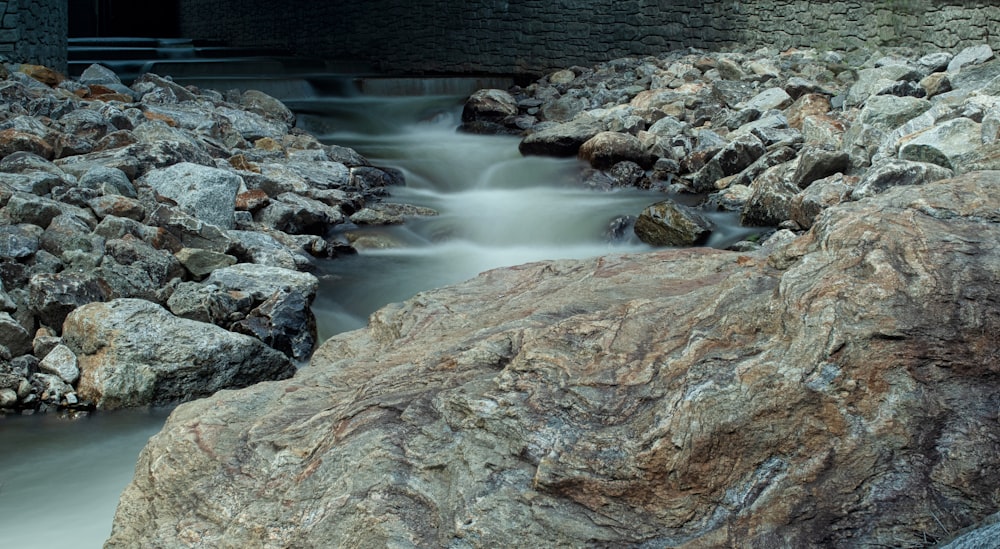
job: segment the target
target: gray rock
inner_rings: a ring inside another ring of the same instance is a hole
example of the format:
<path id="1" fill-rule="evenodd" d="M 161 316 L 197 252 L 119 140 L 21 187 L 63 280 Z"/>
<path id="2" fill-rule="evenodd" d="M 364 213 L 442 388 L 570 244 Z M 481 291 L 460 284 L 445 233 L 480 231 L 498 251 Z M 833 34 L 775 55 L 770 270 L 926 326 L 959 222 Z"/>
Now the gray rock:
<path id="1" fill-rule="evenodd" d="M 56 375 L 65 382 L 71 385 L 76 383 L 80 376 L 80 372 L 76 355 L 66 345 L 58 344 L 39 362 L 39 369 L 44 373 Z"/>
<path id="2" fill-rule="evenodd" d="M 966 65 L 957 73 L 951 72 L 947 74 L 954 90 L 951 94 L 945 94 L 946 97 L 950 95 L 960 96 L 988 88 L 992 88 L 991 83 L 995 83 L 996 78 L 1000 75 L 1000 59 L 995 58 L 984 63 L 973 65 Z"/>
<path id="3" fill-rule="evenodd" d="M 790 219 L 804 229 L 809 229 L 816 218 L 823 210 L 846 201 L 850 198 L 853 187 L 854 181 L 848 182 L 844 175 L 839 173 L 812 182 L 809 186 L 792 198 L 790 204 Z"/>
<path id="4" fill-rule="evenodd" d="M 31 376 L 33 384 L 37 386 L 37 391 L 42 401 L 53 406 L 59 406 L 67 403 L 67 396 L 74 394 L 74 388 L 57 375 L 53 374 L 40 373 L 36 373 Z"/>
<path id="5" fill-rule="evenodd" d="M 806 146 L 800 153 L 797 167 L 792 178 L 794 184 L 804 189 L 810 185 L 816 180 L 838 173 L 846 172 L 849 167 L 849 156 L 846 152 L 820 147 Z"/>
<path id="6" fill-rule="evenodd" d="M 174 208 L 161 204 L 148 215 L 147 223 L 155 227 L 161 227 L 185 247 L 205 249 L 223 253 L 227 253 L 234 243 L 227 233 L 214 224 L 204 222 L 193 216 Z"/>
<path id="7" fill-rule="evenodd" d="M 955 162 L 957 158 L 974 151 L 980 145 L 981 125 L 968 118 L 960 117 L 939 124 L 923 132 L 902 144 L 899 150 L 899 159 L 933 163 L 948 169 L 956 169 Z"/>
<path id="8" fill-rule="evenodd" d="M 777 113 L 765 113 L 761 118 L 743 125 L 730 133 L 729 137 L 732 139 L 738 136 L 746 134 L 756 133 L 762 130 L 785 129 L 789 127 L 787 118 L 783 114 Z"/>
<path id="9" fill-rule="evenodd" d="M 351 215 L 349 219 L 353 223 L 361 225 L 391 225 L 404 223 L 407 219 L 417 217 L 427 217 L 439 215 L 437 211 L 430 208 L 398 203 L 384 202 L 378 202 L 364 208 Z"/>
<path id="10" fill-rule="evenodd" d="M 142 202 L 138 200 L 119 195 L 110 194 L 95 197 L 88 200 L 86 203 L 98 218 L 102 220 L 110 216 L 131 219 L 137 221 L 141 221 L 145 219 L 146 215 L 146 210 Z"/>
<path id="11" fill-rule="evenodd" d="M 724 177 L 737 174 L 747 168 L 765 154 L 766 148 L 759 138 L 751 133 L 745 133 L 737 136 L 714 155 L 692 178 L 692 187 L 697 192 L 707 192 L 716 190 L 715 185 L 718 180 Z"/>
<path id="12" fill-rule="evenodd" d="M 383 168 L 367 166 L 359 166 L 350 168 L 350 188 L 363 192 L 374 192 L 381 195 L 384 187 L 401 186 L 405 184 L 405 178 L 402 172 L 392 168 Z M 310 195 L 318 198 L 316 191 L 310 191 Z"/>
<path id="13" fill-rule="evenodd" d="M 103 281 L 91 273 L 74 272 L 70 271 L 56 274 L 39 274 L 32 277 L 29 285 L 31 309 L 35 312 L 42 324 L 52 329 L 57 333 L 61 331 L 64 319 L 73 310 L 88 303 L 107 300 L 111 294 L 111 288 Z"/>
<path id="14" fill-rule="evenodd" d="M 234 254 L 246 262 L 285 269 L 294 270 L 299 262 L 296 258 L 298 254 L 286 246 L 269 234 L 252 231 L 234 230 L 227 233 L 234 243 Z"/>
<path id="15" fill-rule="evenodd" d="M 291 234 L 313 234 L 322 235 L 327 233 L 332 226 L 342 223 L 346 218 L 340 210 L 329 206 L 324 203 L 293 193 L 283 193 L 256 214 L 253 219 L 258 223 Z"/>
<path id="16" fill-rule="evenodd" d="M 610 169 L 616 163 L 627 160 L 634 162 L 647 169 L 652 167 L 655 159 L 646 149 L 637 137 L 629 134 L 609 131 L 599 133 L 581 145 L 577 155 L 582 159 L 590 163 L 594 168 L 604 170 Z"/>
<path id="17" fill-rule="evenodd" d="M 249 293 L 257 302 L 261 302 L 269 298 L 280 290 L 289 289 L 304 296 L 311 302 L 318 289 L 318 280 L 314 275 L 276 267 L 254 264 L 241 263 L 232 266 L 215 270 L 204 283 L 213 284 L 225 289 Z"/>
<path id="18" fill-rule="evenodd" d="M 207 250 L 188 248 L 183 248 L 175 253 L 175 257 L 184 267 L 189 273 L 198 278 L 204 277 L 217 269 L 230 266 L 236 263 L 237 259 L 230 255 Z"/>
<path id="19" fill-rule="evenodd" d="M 858 117 L 858 121 L 864 124 L 868 124 L 887 132 L 896 128 L 927 111 L 932 107 L 929 100 L 912 97 L 899 97 L 891 95 L 881 95 L 869 98 Z"/>
<path id="20" fill-rule="evenodd" d="M 920 185 L 943 179 L 949 178 L 954 175 L 951 170 L 935 164 L 903 160 L 891 160 L 879 164 L 873 167 L 865 173 L 851 193 L 851 200 L 858 200 L 879 194 L 895 186 L 908 185 Z"/>
<path id="21" fill-rule="evenodd" d="M 21 151 L 5 156 L 0 162 L 0 172 L 6 173 L 27 174 L 39 172 L 52 175 L 59 179 L 63 179 L 66 175 L 63 171 L 50 161 L 40 156 L 27 152 Z"/>
<path id="22" fill-rule="evenodd" d="M 172 102 L 194 101 L 198 98 L 195 94 L 186 88 L 174 82 L 168 77 L 164 77 L 151 73 L 144 73 L 133 83 L 132 88 L 143 96 L 143 100 L 147 100 L 145 96 L 156 90 L 168 91 Z"/>
<path id="23" fill-rule="evenodd" d="M 252 142 L 259 139 L 268 138 L 280 140 L 289 130 L 291 126 L 284 122 L 260 115 L 253 112 L 220 106 L 215 109 L 216 113 L 226 118 L 231 122 L 233 129 L 245 139 Z"/>
<path id="24" fill-rule="evenodd" d="M 79 79 L 80 83 L 87 85 L 98 85 L 109 86 L 122 84 L 121 80 L 113 70 L 99 64 L 91 64 L 81 73 Z"/>
<path id="25" fill-rule="evenodd" d="M 769 168 L 793 160 L 798 154 L 796 150 L 788 146 L 777 146 L 756 160 L 749 166 L 743 170 L 730 182 L 730 186 L 738 186 L 749 187 L 755 179 L 765 172 Z"/>
<path id="26" fill-rule="evenodd" d="M 169 296 L 171 280 L 184 277 L 185 270 L 178 260 L 168 251 L 155 249 L 150 245 L 128 234 L 121 239 L 107 240 L 106 251 L 96 274 L 111 288 L 111 298 L 141 298 L 160 303 L 164 303 Z"/>
<path id="27" fill-rule="evenodd" d="M 695 209 L 676 203 L 671 200 L 665 200 L 651 205 L 644 209 L 635 222 L 634 231 L 641 241 L 654 246 L 689 246 L 696 245 L 705 241 L 711 233 L 714 225 Z"/>
<path id="28" fill-rule="evenodd" d="M 100 112 L 90 109 L 77 109 L 62 116 L 59 121 L 65 132 L 94 141 L 99 140 L 109 133 L 116 131 L 118 129 L 108 122 Z"/>
<path id="29" fill-rule="evenodd" d="M 28 224 L 35 225 L 44 229 L 48 227 L 52 220 L 63 213 L 63 205 L 53 200 L 30 194 L 18 192 L 13 194 L 8 201 L 5 209 L 11 222 L 17 224 Z"/>
<path id="30" fill-rule="evenodd" d="M 240 104 L 250 111 L 279 122 L 290 128 L 295 124 L 295 114 L 279 100 L 269 95 L 257 90 L 245 90 L 240 97 Z"/>
<path id="31" fill-rule="evenodd" d="M 181 210 L 192 215 L 202 221 L 228 230 L 234 227 L 233 214 L 236 196 L 242 182 L 239 176 L 232 172 L 190 163 L 181 163 L 169 167 L 148 172 L 142 179 L 142 183 L 150 186 L 160 194 L 169 198 L 176 202 Z"/>
<path id="32" fill-rule="evenodd" d="M 235 332 L 252 336 L 262 341 L 270 347 L 278 350 L 293 359 L 300 362 L 306 361 L 312 354 L 316 344 L 317 334 L 316 319 L 310 307 L 314 296 L 298 291 L 283 288 L 276 292 L 255 308 L 243 319 L 233 324 L 230 329 Z"/>
<path id="33" fill-rule="evenodd" d="M 994 514 L 989 517 L 978 526 L 962 533 L 946 544 L 940 545 L 940 549 L 996 549 L 997 545 L 997 540 L 1000 539 L 1000 515 Z"/>
<path id="34" fill-rule="evenodd" d="M 44 231 L 41 227 L 31 224 L 17 224 L 15 225 L 0 225 L 0 257 L 18 259 L 30 257 L 38 251 L 40 246 L 40 238 Z"/>
<path id="35" fill-rule="evenodd" d="M 18 396 L 15 390 L 7 388 L 0 389 L 0 408 L 7 409 L 14 408 L 18 402 Z"/>
<path id="36" fill-rule="evenodd" d="M 984 63 L 994 57 L 994 53 L 991 47 L 987 44 L 976 45 L 964 49 L 954 56 L 948 64 L 947 69 L 948 73 L 957 72 L 969 65 L 975 65 Z"/>
<path id="37" fill-rule="evenodd" d="M 171 141 L 137 142 L 119 148 L 59 159 L 55 163 L 65 171 L 79 177 L 91 168 L 97 165 L 120 169 L 133 181 L 152 169 L 168 167 L 180 163 L 194 163 L 206 166 L 212 164 L 212 159 L 205 151 L 186 143 Z"/>
<path id="38" fill-rule="evenodd" d="M 519 146 L 521 153 L 527 155 L 541 155 L 563 157 L 577 155 L 581 145 L 599 133 L 606 130 L 604 122 L 586 114 L 582 114 L 570 121 L 545 127 L 529 135 L 522 140 Z"/>
<path id="39" fill-rule="evenodd" d="M 70 252 L 91 252 L 100 246 L 100 238 L 92 235 L 90 225 L 74 215 L 61 214 L 52 219 L 40 239 L 41 248 L 59 258 Z"/>
<path id="40" fill-rule="evenodd" d="M 503 123 L 508 117 L 512 117 L 518 114 L 517 100 L 505 90 L 493 89 L 483 89 L 475 92 L 466 100 L 461 117 L 463 122 L 472 122 L 476 121 L 498 123 Z"/>
<path id="41" fill-rule="evenodd" d="M 928 73 L 936 73 L 945 70 L 953 57 L 952 53 L 944 52 L 934 52 L 925 55 L 917 60 L 918 65 L 924 69 Z"/>
<path id="42" fill-rule="evenodd" d="M 4 312 L 0 312 L 0 346 L 6 347 L 12 357 L 19 356 L 33 352 L 32 337 L 24 327 L 8 313 Z"/>
<path id="43" fill-rule="evenodd" d="M 78 186 L 97 190 L 104 194 L 119 195 L 133 198 L 137 197 L 136 190 L 126 174 L 122 170 L 99 165 L 95 165 L 86 170 L 79 179 Z"/>
<path id="44" fill-rule="evenodd" d="M 175 317 L 158 305 L 138 299 L 120 299 L 105 303 L 95 303 L 77 309 L 66 320 L 63 341 L 77 356 L 81 372 L 78 394 L 101 409 L 111 409 L 151 405 L 164 405 L 207 396 L 221 389 L 244 387 L 260 381 L 286 378 L 292 375 L 294 368 L 284 355 L 267 347 L 256 339 L 227 331 L 214 325 Z"/>
<path id="45" fill-rule="evenodd" d="M 770 167 L 751 183 L 751 193 L 740 214 L 740 224 L 746 226 L 776 226 L 787 219 L 791 219 L 791 205 L 793 198 L 802 190 L 793 182 L 793 176 L 797 168 L 797 161 L 792 161 Z"/>
<path id="46" fill-rule="evenodd" d="M 61 338 L 54 335 L 44 335 L 46 334 L 53 333 L 43 329 L 38 331 L 32 341 L 33 353 L 38 359 L 43 359 L 57 346 L 61 344 Z"/>
<path id="47" fill-rule="evenodd" d="M 234 323 L 245 318 L 255 304 L 253 298 L 249 293 L 235 290 L 229 290 L 214 284 L 205 284 L 194 282 L 183 282 L 178 285 L 166 303 L 172 313 L 179 317 L 197 321 L 211 323 L 227 329 Z"/>
<path id="48" fill-rule="evenodd" d="M 761 112 L 777 109 L 782 109 L 790 105 L 793 100 L 790 95 L 781 88 L 777 87 L 773 87 L 763 91 L 746 101 L 742 108 L 747 109 L 755 109 Z"/>
<path id="49" fill-rule="evenodd" d="M 919 80 L 924 76 L 910 66 L 899 64 L 858 70 L 858 81 L 851 86 L 845 102 L 848 107 L 861 105 L 872 96 L 878 95 L 882 91 L 898 81 Z"/>
<path id="50" fill-rule="evenodd" d="M 289 162 L 284 166 L 307 183 L 309 189 L 341 189 L 349 185 L 354 170 L 349 170 L 343 163 L 331 161 L 318 160 L 305 162 Z"/>

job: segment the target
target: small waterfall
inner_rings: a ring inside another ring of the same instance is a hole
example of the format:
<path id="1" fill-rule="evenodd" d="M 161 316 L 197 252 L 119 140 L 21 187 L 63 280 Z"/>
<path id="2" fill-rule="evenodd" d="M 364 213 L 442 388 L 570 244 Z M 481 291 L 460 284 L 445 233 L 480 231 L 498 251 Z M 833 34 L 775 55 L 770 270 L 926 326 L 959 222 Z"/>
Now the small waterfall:
<path id="1" fill-rule="evenodd" d="M 582 166 L 577 160 L 521 156 L 516 137 L 471 135 L 456 132 L 465 95 L 383 96 L 360 95 L 351 97 L 327 97 L 289 102 L 299 113 L 299 125 L 327 142 L 353 147 L 374 163 L 403 170 L 407 186 L 391 189 L 387 200 L 433 208 L 438 216 L 417 218 L 402 226 L 344 228 L 348 233 L 378 236 L 379 242 L 399 243 L 385 248 L 362 249 L 357 256 L 332 260 L 322 267 L 320 295 L 314 308 L 320 325 L 321 337 L 363 326 L 370 312 L 388 303 L 403 300 L 418 292 L 464 280 L 488 269 L 546 259 L 581 258 L 615 252 L 638 251 L 649 249 L 634 238 L 613 242 L 606 236 L 609 225 L 618 217 L 638 214 L 647 205 L 664 197 L 659 192 L 633 190 L 601 192 L 584 189 L 578 181 Z"/>

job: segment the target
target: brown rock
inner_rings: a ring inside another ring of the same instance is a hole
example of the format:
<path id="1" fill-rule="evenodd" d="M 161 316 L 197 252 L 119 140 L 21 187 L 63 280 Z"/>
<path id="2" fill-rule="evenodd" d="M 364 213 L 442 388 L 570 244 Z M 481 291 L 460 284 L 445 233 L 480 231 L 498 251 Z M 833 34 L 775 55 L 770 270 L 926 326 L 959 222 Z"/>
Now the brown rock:
<path id="1" fill-rule="evenodd" d="M 354 546 L 361 540 L 379 548 L 399 539 L 416 546 L 442 546 L 461 539 L 478 546 L 586 547 L 829 547 L 922 546 L 995 513 L 1000 438 L 995 395 L 999 393 L 1000 224 L 1000 172 L 983 172 L 958 179 L 895 189 L 871 199 L 824 210 L 810 232 L 771 252 L 788 266 L 777 270 L 764 255 L 696 249 L 541 263 L 491 271 L 466 283 L 430 292 L 374 313 L 367 328 L 330 339 L 293 379 L 220 394 L 179 407 L 140 457 L 135 478 L 122 496 L 108 548 L 175 544 L 181 539 L 220 540 L 234 545 L 279 547 Z"/>
<path id="2" fill-rule="evenodd" d="M 798 99 L 787 109 L 786 114 L 789 126 L 796 129 L 801 129 L 804 119 L 808 116 L 826 115 L 831 109 L 831 104 L 828 96 L 820 94 L 807 94 L 802 96 Z"/>
<path id="3" fill-rule="evenodd" d="M 29 152 L 49 160 L 54 158 L 54 147 L 38 136 L 29 133 L 18 131 L 14 129 L 7 129 L 0 131 L 0 157 L 4 157 L 19 151 Z"/>
<path id="4" fill-rule="evenodd" d="M 238 170 L 256 173 L 261 173 L 261 170 L 259 166 L 251 162 L 242 154 L 238 154 L 229 158 L 229 164 Z"/>
<path id="5" fill-rule="evenodd" d="M 55 87 L 65 80 L 65 77 L 59 72 L 45 66 L 28 64 L 21 64 L 18 70 L 23 73 L 51 87 Z"/>
<path id="6" fill-rule="evenodd" d="M 177 127 L 177 122 L 171 117 L 167 115 L 161 113 L 150 111 L 144 111 L 143 114 L 146 119 L 152 121 L 161 121 L 165 123 L 171 127 Z"/>

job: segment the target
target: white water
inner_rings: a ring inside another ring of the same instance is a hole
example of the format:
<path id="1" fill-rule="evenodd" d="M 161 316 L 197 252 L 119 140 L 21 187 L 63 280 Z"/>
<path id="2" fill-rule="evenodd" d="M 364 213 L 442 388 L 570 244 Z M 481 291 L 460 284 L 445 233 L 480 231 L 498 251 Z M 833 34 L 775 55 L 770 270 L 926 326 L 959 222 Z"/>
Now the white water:
<path id="1" fill-rule="evenodd" d="M 353 147 L 378 165 L 398 167 L 406 173 L 407 186 L 391 189 L 389 200 L 433 207 L 441 215 L 414 220 L 406 226 L 370 229 L 406 244 L 401 248 L 363 251 L 358 255 L 335 259 L 322 266 L 320 294 L 314 306 L 322 338 L 363 325 L 368 315 L 384 304 L 408 298 L 420 291 L 467 279 L 486 269 L 544 259 L 587 257 L 607 253 L 648 249 L 634 239 L 612 245 L 604 235 L 610 221 L 620 215 L 636 215 L 647 205 L 663 198 L 662 194 L 645 191 L 596 192 L 583 189 L 575 180 L 581 166 L 574 160 L 520 157 L 517 138 L 474 136 L 456 133 L 462 98 L 454 96 L 427 97 L 350 97 L 288 101 L 293 108 L 314 113 L 300 116 L 302 126 L 329 142 Z M 145 441 L 162 426 L 166 411 L 103 413 L 73 421 L 53 417 L 0 418 L 0 546 L 30 549 L 59 547 L 100 548 L 109 533 L 118 496 L 131 477 L 136 458 Z"/>
<path id="2" fill-rule="evenodd" d="M 358 256 L 338 259 L 324 266 L 320 294 L 314 307 L 323 339 L 332 334 L 364 326 L 369 313 L 388 303 L 403 300 L 420 291 L 468 279 L 485 270 L 547 259 L 582 258 L 617 252 L 637 252 L 650 249 L 632 236 L 613 243 L 605 233 L 613 219 L 623 216 L 637 216 L 645 206 L 665 198 L 662 192 L 633 190 L 608 192 L 586 189 L 580 182 L 581 165 L 578 160 L 520 156 L 516 137 L 474 136 L 456 132 L 463 97 L 434 96 L 393 98 L 343 97 L 290 102 L 299 113 L 299 125 L 329 143 L 351 146 L 377 165 L 398 167 L 406 173 L 406 187 L 392 188 L 386 201 L 409 203 L 434 208 L 440 215 L 415 219 L 403 227 L 361 228 L 406 245 L 387 249 L 363 249 Z M 731 219 L 719 217 L 720 239 L 737 240 Z"/>

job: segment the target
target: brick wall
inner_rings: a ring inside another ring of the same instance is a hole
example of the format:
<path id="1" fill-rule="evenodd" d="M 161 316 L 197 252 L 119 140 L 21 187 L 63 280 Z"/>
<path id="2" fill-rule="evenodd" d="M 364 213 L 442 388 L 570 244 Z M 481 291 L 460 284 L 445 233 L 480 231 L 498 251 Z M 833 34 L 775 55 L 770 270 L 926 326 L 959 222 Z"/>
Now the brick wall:
<path id="1" fill-rule="evenodd" d="M 949 50 L 986 42 L 999 50 L 1000 35 L 1000 5 L 994 0 L 776 0 L 743 2 L 736 0 L 465 0 L 367 0 L 363 2 L 227 0 L 180 0 L 182 36 L 220 39 L 235 45 L 261 45 L 285 47 L 298 53 L 333 58 L 372 60 L 385 70 L 427 72 L 537 73 L 574 64 L 586 65 L 618 57 L 647 55 L 687 46 L 709 49 L 731 48 L 735 46 L 768 46 L 784 49 L 800 45 L 844 50 L 863 45 L 908 46 L 918 50 Z"/>
<path id="2" fill-rule="evenodd" d="M 0 54 L 10 62 L 21 63 L 43 64 L 65 73 L 67 61 L 67 2 L 63 0 L 9 0 L 0 2 Z"/>

